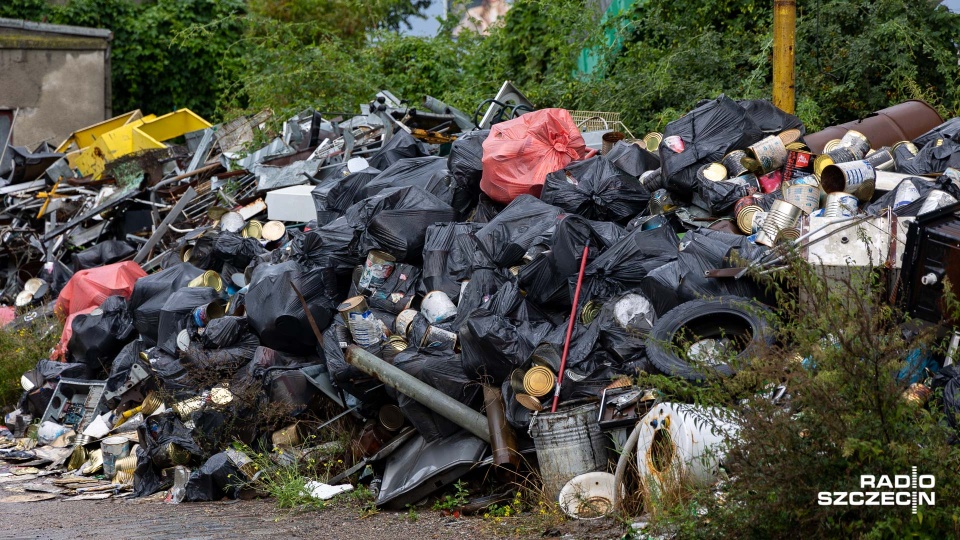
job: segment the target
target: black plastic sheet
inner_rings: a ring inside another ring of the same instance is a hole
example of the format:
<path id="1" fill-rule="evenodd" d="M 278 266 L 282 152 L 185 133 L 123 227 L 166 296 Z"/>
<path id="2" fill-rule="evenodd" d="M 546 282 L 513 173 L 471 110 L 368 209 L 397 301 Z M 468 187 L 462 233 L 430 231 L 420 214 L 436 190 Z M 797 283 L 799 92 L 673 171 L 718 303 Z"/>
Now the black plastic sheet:
<path id="1" fill-rule="evenodd" d="M 367 183 L 362 190 L 362 198 L 374 197 L 385 189 L 416 186 L 432 194 L 449 205 L 453 199 L 448 176 L 447 163 L 445 158 L 434 156 L 423 157 L 403 159 L 395 163 Z"/>
<path id="2" fill-rule="evenodd" d="M 743 235 L 732 234 L 705 229 L 688 233 L 680 244 L 678 256 L 680 283 L 677 293 L 681 302 L 707 297 L 730 295 L 750 298 L 765 299 L 767 295 L 762 288 L 750 278 L 706 278 L 704 274 L 708 270 L 732 266 L 730 259 L 733 249 L 741 258 L 749 260 L 761 254 L 762 250 L 750 242 Z"/>
<path id="3" fill-rule="evenodd" d="M 131 245 L 125 242 L 116 240 L 106 240 L 82 251 L 73 254 L 73 272 L 77 271 L 112 264 L 124 260 L 133 256 L 136 251 Z"/>
<path id="4" fill-rule="evenodd" d="M 960 143 L 951 138 L 944 138 L 930 141 L 922 147 L 914 158 L 906 161 L 897 161 L 897 171 L 905 174 L 918 175 L 940 173 L 949 167 L 960 168 Z"/>
<path id="5" fill-rule="evenodd" d="M 342 176 L 334 176 L 324 181 L 311 192 L 318 214 L 318 224 L 324 225 L 343 214 L 350 206 L 363 199 L 362 194 L 365 186 L 374 178 L 380 175 L 381 171 L 368 166 L 366 169 Z"/>
<path id="6" fill-rule="evenodd" d="M 428 153 L 424 145 L 410 134 L 406 133 L 405 131 L 399 130 L 378 150 L 376 154 L 367 160 L 370 166 L 383 171 L 401 159 L 427 156 Z"/>
<path id="7" fill-rule="evenodd" d="M 650 152 L 646 148 L 634 143 L 628 143 L 624 141 L 618 141 L 610 151 L 604 157 L 621 170 L 631 176 L 638 178 L 647 171 L 652 171 L 660 168 L 660 160 L 658 155 Z"/>
<path id="8" fill-rule="evenodd" d="M 748 115 L 759 128 L 766 134 L 776 134 L 789 129 L 799 129 L 802 137 L 806 132 L 805 127 L 800 119 L 796 116 L 785 112 L 778 108 L 771 102 L 767 100 L 742 100 L 737 103 L 746 111 Z"/>
<path id="9" fill-rule="evenodd" d="M 738 200 L 750 194 L 750 190 L 747 186 L 737 183 L 729 181 L 720 181 L 698 180 L 696 192 L 705 206 L 705 209 L 710 211 L 715 216 L 719 216 L 730 213 Z"/>
<path id="10" fill-rule="evenodd" d="M 259 241 L 251 237 L 245 238 L 236 233 L 222 232 L 217 236 L 214 249 L 215 255 L 221 260 L 238 268 L 245 268 L 252 260 L 265 252 Z"/>
<path id="11" fill-rule="evenodd" d="M 113 361 L 106 382 L 105 391 L 113 393 L 117 392 L 127 381 L 132 367 L 136 362 L 141 362 L 140 353 L 145 351 L 146 347 L 142 340 L 137 339 L 127 344 L 123 348 L 116 356 Z M 146 368 L 150 368 L 147 364 L 142 366 Z M 145 369 L 148 373 L 150 369 Z"/>
<path id="12" fill-rule="evenodd" d="M 452 205 L 458 212 L 461 217 L 466 216 L 476 203 L 481 192 L 479 185 L 482 175 L 482 167 L 483 143 L 489 135 L 490 130 L 479 130 L 462 133 L 452 144 L 447 162 L 447 168 L 452 178 L 454 190 L 454 198 Z"/>
<path id="13" fill-rule="evenodd" d="M 474 233 L 482 228 L 482 224 L 470 223 L 439 223 L 429 226 L 426 231 L 423 253 L 422 283 L 419 289 L 421 294 L 436 290 L 442 291 L 454 299 L 458 298 L 460 291 L 460 285 L 455 276 L 450 272 L 449 262 L 455 239 L 459 236 Z"/>
<path id="14" fill-rule="evenodd" d="M 764 133 L 744 108 L 722 94 L 716 99 L 707 102 L 667 125 L 663 133 L 664 139 L 659 148 L 662 173 L 667 188 L 682 198 L 689 198 L 697 186 L 697 171 L 703 165 L 721 160 L 723 156 L 735 149 L 743 149 L 763 138 Z"/>
<path id="15" fill-rule="evenodd" d="M 547 174 L 541 195 L 541 200 L 569 212 L 592 219 L 625 223 L 633 216 L 646 209 L 651 194 L 635 178 L 623 172 L 603 156 L 598 156 L 585 160 L 573 162 L 563 169 Z"/>
<path id="16" fill-rule="evenodd" d="M 919 210 L 919 206 L 898 202 L 898 200 L 906 202 L 902 197 L 901 192 L 915 190 L 919 196 L 918 200 L 924 197 L 938 187 L 935 183 L 923 178 L 915 177 L 909 177 L 904 179 L 893 189 L 881 196 L 875 201 L 864 208 L 864 212 L 873 215 L 880 215 L 888 208 L 892 208 L 897 215 L 916 215 L 916 210 Z M 909 208 L 907 207 L 915 206 L 915 208 Z M 913 213 L 908 212 L 913 209 Z"/>

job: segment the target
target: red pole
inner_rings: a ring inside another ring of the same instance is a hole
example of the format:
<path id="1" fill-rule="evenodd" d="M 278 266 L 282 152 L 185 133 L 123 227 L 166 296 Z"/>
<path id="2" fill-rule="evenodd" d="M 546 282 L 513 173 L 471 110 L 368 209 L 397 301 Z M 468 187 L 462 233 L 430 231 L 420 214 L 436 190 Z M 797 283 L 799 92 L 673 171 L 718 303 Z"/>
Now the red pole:
<path id="1" fill-rule="evenodd" d="M 564 345 L 557 381 L 551 412 L 556 412 L 559 403 L 560 391 L 564 376 L 569 347 L 575 323 L 582 283 L 588 256 L 589 244 L 589 238 L 584 247 L 582 257 L 572 308 Z"/>

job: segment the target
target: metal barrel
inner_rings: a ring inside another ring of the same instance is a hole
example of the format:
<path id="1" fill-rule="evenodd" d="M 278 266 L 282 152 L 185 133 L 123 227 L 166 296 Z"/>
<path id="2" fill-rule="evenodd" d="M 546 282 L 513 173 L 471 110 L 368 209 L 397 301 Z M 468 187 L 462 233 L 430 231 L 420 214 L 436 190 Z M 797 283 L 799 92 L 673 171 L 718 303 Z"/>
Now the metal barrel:
<path id="1" fill-rule="evenodd" d="M 539 413 L 532 418 L 529 433 L 534 441 L 544 490 L 548 500 L 557 500 L 562 487 L 572 478 L 584 473 L 604 469 L 607 464 L 607 455 L 605 438 L 597 421 L 599 410 L 599 404 L 592 403 L 569 408 L 562 408 L 554 413 Z"/>
<path id="2" fill-rule="evenodd" d="M 386 385 L 407 396 L 487 442 L 491 443 L 491 435 L 488 422 L 485 416 L 414 377 L 382 360 L 357 346 L 352 345 L 347 348 L 346 361 L 367 374 L 377 378 Z"/>

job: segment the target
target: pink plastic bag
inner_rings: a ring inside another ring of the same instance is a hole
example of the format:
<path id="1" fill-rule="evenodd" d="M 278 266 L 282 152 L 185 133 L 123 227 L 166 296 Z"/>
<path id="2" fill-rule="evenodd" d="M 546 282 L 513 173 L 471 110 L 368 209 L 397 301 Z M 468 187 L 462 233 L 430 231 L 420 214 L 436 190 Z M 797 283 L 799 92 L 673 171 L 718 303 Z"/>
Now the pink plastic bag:
<path id="1" fill-rule="evenodd" d="M 562 169 L 572 161 L 586 158 L 588 151 L 584 141 L 568 110 L 564 109 L 544 109 L 525 114 L 515 119 L 493 125 L 490 134 L 483 144 L 481 190 L 496 202 L 508 203 L 523 193 L 539 197 L 547 174 Z"/>

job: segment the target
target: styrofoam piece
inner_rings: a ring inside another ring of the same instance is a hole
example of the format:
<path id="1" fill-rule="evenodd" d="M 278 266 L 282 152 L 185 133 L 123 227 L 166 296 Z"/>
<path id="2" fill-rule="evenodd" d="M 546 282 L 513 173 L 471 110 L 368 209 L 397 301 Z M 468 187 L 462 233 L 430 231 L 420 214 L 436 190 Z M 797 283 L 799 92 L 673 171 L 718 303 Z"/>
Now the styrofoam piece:
<path id="1" fill-rule="evenodd" d="M 267 193 L 266 200 L 269 220 L 273 220 L 289 222 L 307 222 L 317 218 L 317 212 L 311 192 L 315 186 L 309 184 L 278 189 Z"/>

